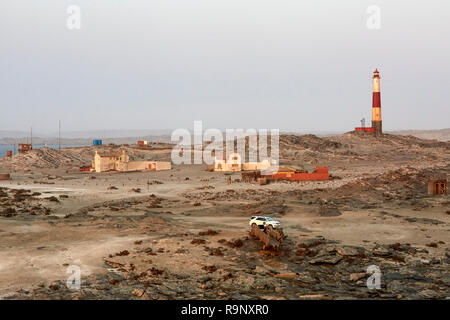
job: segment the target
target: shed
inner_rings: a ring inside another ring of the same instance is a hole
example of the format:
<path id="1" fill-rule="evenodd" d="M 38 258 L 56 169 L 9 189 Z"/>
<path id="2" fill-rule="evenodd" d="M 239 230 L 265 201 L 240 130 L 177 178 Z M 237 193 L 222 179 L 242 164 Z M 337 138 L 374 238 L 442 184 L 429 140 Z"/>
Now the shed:
<path id="1" fill-rule="evenodd" d="M 8 174 L 0 173 L 0 180 L 10 180 L 11 178 L 10 174 Z"/>
<path id="2" fill-rule="evenodd" d="M 431 195 L 442 195 L 447 194 L 447 180 L 445 179 L 433 179 L 435 180 L 430 180 L 428 184 L 428 194 Z"/>
<path id="3" fill-rule="evenodd" d="M 19 143 L 18 145 L 18 149 L 19 153 L 22 153 L 27 152 L 31 150 L 32 150 L 32 144 L 24 143 Z"/>

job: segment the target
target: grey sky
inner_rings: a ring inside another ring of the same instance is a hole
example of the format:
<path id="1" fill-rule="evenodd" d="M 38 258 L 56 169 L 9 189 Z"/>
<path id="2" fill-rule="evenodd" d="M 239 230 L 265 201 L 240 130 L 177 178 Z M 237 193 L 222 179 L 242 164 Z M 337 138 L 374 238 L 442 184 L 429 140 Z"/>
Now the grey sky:
<path id="1" fill-rule="evenodd" d="M 194 120 L 203 120 L 205 127 L 230 128 L 278 128 L 282 130 L 297 130 L 332 131 L 351 130 L 363 116 L 370 122 L 372 73 L 377 66 L 381 71 L 382 110 L 385 129 L 433 129 L 450 127 L 450 18 L 450 1 L 312 0 L 85 0 L 60 1 L 0 0 L 0 130 L 27 130 L 32 125 L 34 130 L 41 132 L 56 132 L 58 119 L 62 120 L 64 130 L 192 128 Z M 67 8 L 71 3 L 81 7 L 81 30 L 67 30 Z M 374 4 L 381 8 L 381 30 L 369 30 L 366 26 L 368 6 Z"/>

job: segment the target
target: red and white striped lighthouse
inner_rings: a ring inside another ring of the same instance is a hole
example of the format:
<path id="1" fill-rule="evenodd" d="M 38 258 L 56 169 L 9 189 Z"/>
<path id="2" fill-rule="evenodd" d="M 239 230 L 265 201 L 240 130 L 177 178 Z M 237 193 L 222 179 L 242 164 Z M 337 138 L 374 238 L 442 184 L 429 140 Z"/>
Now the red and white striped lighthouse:
<path id="1" fill-rule="evenodd" d="M 382 134 L 382 127 L 381 108 L 380 85 L 380 78 L 378 69 L 377 68 L 374 72 L 373 81 L 373 94 L 372 117 L 372 126 L 374 130 L 374 136 L 378 136 Z"/>

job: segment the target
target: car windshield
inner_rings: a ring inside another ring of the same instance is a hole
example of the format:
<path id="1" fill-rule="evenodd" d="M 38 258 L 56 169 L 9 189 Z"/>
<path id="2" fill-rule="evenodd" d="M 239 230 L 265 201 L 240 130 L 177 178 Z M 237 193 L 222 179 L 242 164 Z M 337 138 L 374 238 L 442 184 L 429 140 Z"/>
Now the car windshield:
<path id="1" fill-rule="evenodd" d="M 273 221 L 273 219 L 269 217 L 265 219 L 268 221 Z"/>

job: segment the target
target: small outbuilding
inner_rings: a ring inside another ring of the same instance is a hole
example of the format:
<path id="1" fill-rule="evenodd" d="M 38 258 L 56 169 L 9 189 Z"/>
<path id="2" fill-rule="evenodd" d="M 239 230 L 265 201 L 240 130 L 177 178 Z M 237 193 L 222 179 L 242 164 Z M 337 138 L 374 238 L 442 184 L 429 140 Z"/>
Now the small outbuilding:
<path id="1" fill-rule="evenodd" d="M 24 143 L 19 143 L 18 146 L 18 152 L 20 153 L 24 153 L 32 150 L 32 144 Z"/>
<path id="2" fill-rule="evenodd" d="M 99 146 L 103 145 L 103 141 L 99 139 L 95 139 L 94 141 L 93 139 L 93 145 L 95 146 Z"/>
<path id="3" fill-rule="evenodd" d="M 437 179 L 435 180 L 430 180 L 428 184 L 428 194 L 431 195 L 443 195 L 447 194 L 447 180 L 445 179 Z"/>
<path id="4" fill-rule="evenodd" d="M 0 180 L 10 180 L 11 178 L 10 174 L 2 173 L 0 173 Z"/>
<path id="5" fill-rule="evenodd" d="M 137 141 L 138 148 L 139 147 L 144 147 L 148 146 L 148 141 L 141 140 Z"/>

